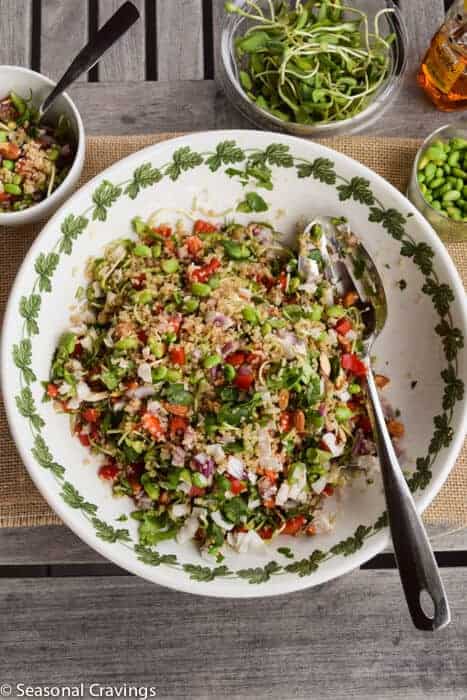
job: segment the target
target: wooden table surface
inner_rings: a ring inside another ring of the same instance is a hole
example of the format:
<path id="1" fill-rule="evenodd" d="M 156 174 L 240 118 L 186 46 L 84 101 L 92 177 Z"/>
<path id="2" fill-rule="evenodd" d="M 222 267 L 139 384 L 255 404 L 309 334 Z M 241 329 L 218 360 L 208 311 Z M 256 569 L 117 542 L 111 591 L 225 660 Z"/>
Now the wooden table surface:
<path id="1" fill-rule="evenodd" d="M 3 683 L 68 686 L 82 682 L 124 687 L 125 683 L 157 690 L 157 698 L 315 698 L 320 700 L 348 698 L 461 700 L 467 698 L 467 598 L 466 594 L 467 544 L 466 534 L 432 533 L 452 609 L 452 625 L 435 635 L 414 631 L 408 616 L 391 553 L 381 555 L 360 570 L 318 588 L 274 599 L 226 601 L 179 594 L 132 577 L 103 560 L 63 526 L 28 529 L 0 530 L 0 697 Z M 143 18 L 89 75 L 70 90 L 82 114 L 88 134 L 116 134 L 211 129 L 248 126 L 226 100 L 216 82 L 218 42 L 223 0 L 134 0 Z M 0 0 L 0 64 L 22 64 L 57 78 L 69 59 L 121 2 L 113 0 Z M 389 111 L 367 133 L 421 137 L 447 120 L 429 105 L 415 84 L 414 76 L 421 54 L 444 16 L 444 0 L 398 0 L 407 22 L 411 43 L 410 64 L 401 93 Z"/>

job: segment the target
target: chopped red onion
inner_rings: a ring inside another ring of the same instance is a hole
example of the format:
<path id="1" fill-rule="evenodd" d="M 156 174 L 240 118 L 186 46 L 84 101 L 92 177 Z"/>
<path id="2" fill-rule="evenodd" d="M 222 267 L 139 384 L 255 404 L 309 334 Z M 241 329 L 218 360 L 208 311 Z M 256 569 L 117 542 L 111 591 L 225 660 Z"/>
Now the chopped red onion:
<path id="1" fill-rule="evenodd" d="M 196 470 L 200 472 L 204 477 L 209 478 L 214 473 L 215 469 L 215 464 L 214 460 L 204 453 L 200 453 L 195 455 L 192 461 L 192 464 Z"/>

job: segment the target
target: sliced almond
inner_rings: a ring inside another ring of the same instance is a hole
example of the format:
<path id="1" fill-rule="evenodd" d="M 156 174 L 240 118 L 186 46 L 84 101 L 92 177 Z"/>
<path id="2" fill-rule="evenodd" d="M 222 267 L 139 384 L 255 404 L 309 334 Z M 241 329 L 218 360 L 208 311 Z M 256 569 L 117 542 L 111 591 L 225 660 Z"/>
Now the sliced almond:
<path id="1" fill-rule="evenodd" d="M 335 381 L 335 388 L 338 390 L 342 389 L 346 381 L 345 373 L 341 372 L 340 372 L 336 380 Z"/>
<path id="2" fill-rule="evenodd" d="M 353 305 L 359 300 L 359 296 L 357 292 L 355 291 L 349 291 L 344 295 L 343 300 L 343 305 L 347 308 Z"/>
<path id="3" fill-rule="evenodd" d="M 382 388 L 383 388 L 390 382 L 389 378 L 384 375 L 380 374 L 375 374 L 374 376 L 375 382 L 377 387 Z"/>
<path id="4" fill-rule="evenodd" d="M 331 372 L 331 367 L 329 359 L 326 353 L 322 352 L 320 355 L 320 367 L 323 374 L 327 377 L 329 377 Z"/>
<path id="5" fill-rule="evenodd" d="M 304 431 L 305 427 L 305 416 L 303 411 L 301 410 L 296 410 L 293 414 L 293 424 L 295 428 L 298 433 L 302 433 Z"/>
<path id="6" fill-rule="evenodd" d="M 393 437 L 401 437 L 404 435 L 405 431 L 404 425 L 400 421 L 394 420 L 389 420 L 387 423 L 387 427 L 390 435 Z"/>
<path id="7" fill-rule="evenodd" d="M 286 409 L 288 405 L 289 401 L 289 390 L 285 389 L 281 389 L 279 393 L 279 407 L 282 411 Z"/>

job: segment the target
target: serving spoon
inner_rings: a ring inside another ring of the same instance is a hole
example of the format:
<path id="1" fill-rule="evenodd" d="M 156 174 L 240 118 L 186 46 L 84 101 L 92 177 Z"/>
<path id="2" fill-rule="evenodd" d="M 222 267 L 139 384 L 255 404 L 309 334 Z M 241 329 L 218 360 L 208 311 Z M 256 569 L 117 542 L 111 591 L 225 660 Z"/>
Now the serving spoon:
<path id="1" fill-rule="evenodd" d="M 325 276 L 342 296 L 348 291 L 356 291 L 360 299 L 361 315 L 364 326 L 362 356 L 367 368 L 365 380 L 374 437 L 381 468 L 391 535 L 402 584 L 410 613 L 415 627 L 421 630 L 435 630 L 446 626 L 450 621 L 449 604 L 428 537 L 394 450 L 388 430 L 370 362 L 371 350 L 374 342 L 384 327 L 388 313 L 387 302 L 382 279 L 370 255 L 345 222 L 327 217 L 320 217 L 313 220 L 303 232 L 307 235 L 316 224 L 321 228 L 320 250 L 325 266 Z M 428 608 L 427 594 L 433 609 L 432 615 L 424 610 L 423 601 Z"/>
<path id="2" fill-rule="evenodd" d="M 84 73 L 91 69 L 110 48 L 140 17 L 138 10 L 131 2 L 127 1 L 118 9 L 79 53 L 49 94 L 44 99 L 38 108 L 40 121 L 59 95 Z"/>

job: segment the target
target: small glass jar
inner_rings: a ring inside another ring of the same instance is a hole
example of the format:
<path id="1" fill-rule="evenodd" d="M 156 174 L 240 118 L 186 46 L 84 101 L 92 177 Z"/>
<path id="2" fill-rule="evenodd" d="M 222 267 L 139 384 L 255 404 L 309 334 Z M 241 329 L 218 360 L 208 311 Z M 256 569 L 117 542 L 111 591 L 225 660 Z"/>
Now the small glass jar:
<path id="1" fill-rule="evenodd" d="M 325 138 L 358 132 L 376 122 L 390 105 L 399 91 L 407 65 L 408 55 L 408 35 L 402 16 L 396 4 L 391 0 L 374 0 L 370 3 L 366 0 L 354 0 L 352 7 L 367 14 L 370 26 L 379 11 L 390 8 L 391 12 L 386 14 L 380 21 L 383 33 L 395 35 L 392 47 L 391 63 L 386 77 L 367 106 L 353 117 L 341 120 L 312 124 L 304 124 L 280 119 L 259 106 L 248 97 L 240 82 L 239 75 L 239 67 L 235 53 L 235 43 L 252 25 L 251 21 L 242 16 L 225 12 L 222 28 L 220 49 L 221 59 L 219 79 L 224 92 L 232 103 L 250 122 L 263 129 L 286 132 L 301 137 Z M 263 0 L 258 0 L 258 4 L 267 10 L 268 4 Z M 235 0 L 236 4 L 242 6 L 244 0 Z M 291 5 L 295 5 L 294 0 L 289 0 Z"/>
<path id="2" fill-rule="evenodd" d="M 461 221 L 456 221 L 450 218 L 445 214 L 432 207 L 430 203 L 426 201 L 420 189 L 418 178 L 418 169 L 420 160 L 423 154 L 432 143 L 438 140 L 448 141 L 452 138 L 457 137 L 467 139 L 467 122 L 463 121 L 458 124 L 446 125 L 439 128 L 427 137 L 418 151 L 414 162 L 410 181 L 407 194 L 410 200 L 430 223 L 436 231 L 442 240 L 448 243 L 459 241 L 467 240 L 467 222 Z"/>

